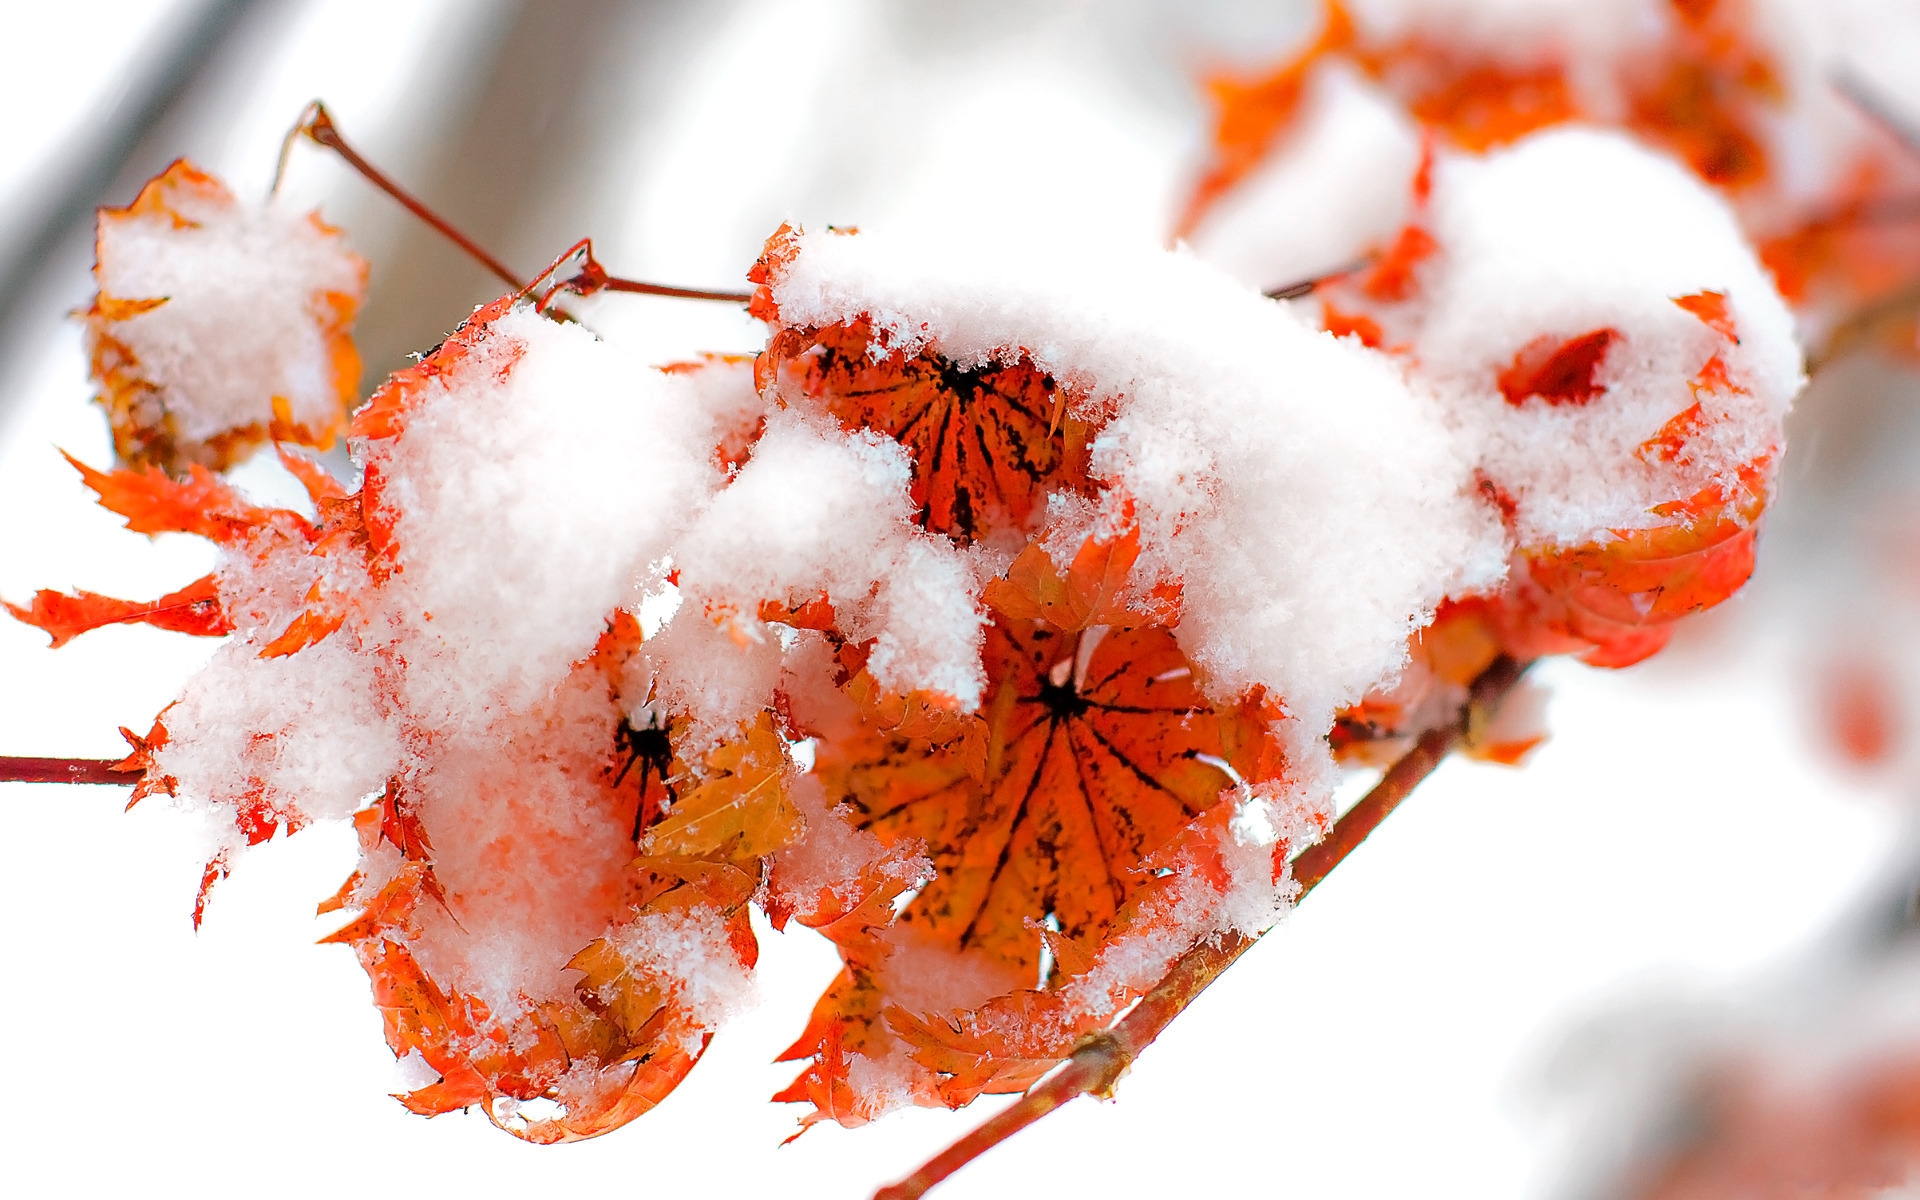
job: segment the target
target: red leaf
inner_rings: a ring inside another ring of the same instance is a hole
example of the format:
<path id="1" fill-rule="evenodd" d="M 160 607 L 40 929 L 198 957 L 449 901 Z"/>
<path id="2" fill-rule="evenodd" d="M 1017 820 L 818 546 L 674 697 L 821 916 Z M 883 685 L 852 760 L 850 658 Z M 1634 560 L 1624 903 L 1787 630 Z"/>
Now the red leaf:
<path id="1" fill-rule="evenodd" d="M 16 619 L 48 632 L 52 636 L 51 648 L 59 648 L 78 635 L 109 624 L 139 623 L 170 631 L 200 636 L 221 636 L 232 632 L 232 625 L 220 604 L 216 578 L 212 574 L 152 602 L 131 602 L 84 591 L 69 595 L 47 589 L 37 592 L 29 608 L 0 601 Z"/>
<path id="2" fill-rule="evenodd" d="M 1067 413 L 1068 391 L 1021 353 L 1006 361 L 965 368 L 930 347 L 912 355 L 886 352 L 884 341 L 865 318 L 816 329 L 786 329 L 775 334 L 755 370 L 761 382 L 785 375 L 809 396 L 816 397 L 849 429 L 872 429 L 897 439 L 913 458 L 910 493 L 924 528 L 968 541 L 1005 528 L 1024 529 L 1050 490 L 1087 490 L 1089 427 Z"/>
<path id="3" fill-rule="evenodd" d="M 1639 446 L 1635 453 L 1645 461 L 1685 461 L 1683 457 L 1685 444 L 1704 430 L 1708 423 L 1700 402 L 1696 402 L 1666 422 L 1658 432 Z"/>
<path id="4" fill-rule="evenodd" d="M 300 481 L 310 498 L 317 506 L 323 501 L 340 500 L 348 494 L 346 490 L 333 476 L 317 463 L 304 455 L 291 452 L 283 445 L 275 444 L 276 453 L 283 466 Z"/>
<path id="5" fill-rule="evenodd" d="M 1323 327 L 1335 337 L 1356 337 L 1367 347 L 1377 349 L 1384 345 L 1385 335 L 1379 324 L 1372 318 L 1363 314 L 1350 314 L 1334 307 L 1331 302 L 1322 300 Z"/>
<path id="6" fill-rule="evenodd" d="M 250 504 L 222 480 L 199 465 L 190 466 L 186 480 L 177 480 L 155 467 L 99 472 L 69 455 L 63 455 L 80 473 L 86 485 L 98 494 L 101 506 L 126 518 L 129 530 L 150 535 L 168 532 L 190 533 L 227 546 L 242 546 L 251 534 L 267 525 L 280 510 L 269 510 Z M 306 525 L 296 514 L 285 514 Z"/>
<path id="7" fill-rule="evenodd" d="M 1729 377 L 1727 365 L 1723 357 L 1716 352 L 1689 383 L 1689 388 L 1696 397 L 1703 393 L 1716 393 L 1728 395 L 1745 395 L 1750 394 L 1746 388 L 1734 384 Z"/>
<path id="8" fill-rule="evenodd" d="M 1610 328 L 1604 328 L 1561 342 L 1550 336 L 1538 337 L 1519 352 L 1509 367 L 1500 373 L 1497 384 L 1508 403 L 1517 406 L 1530 397 L 1538 396 L 1551 405 L 1587 403 L 1604 391 L 1606 387 L 1596 381 L 1596 375 L 1611 345 L 1623 335 Z"/>
<path id="9" fill-rule="evenodd" d="M 1394 242 L 1380 256 L 1361 284 L 1362 292 L 1375 299 L 1386 301 L 1404 300 L 1417 290 L 1416 267 L 1438 250 L 1438 243 L 1423 229 L 1415 225 L 1405 226 Z"/>
<path id="10" fill-rule="evenodd" d="M 1724 292 L 1703 291 L 1673 299 L 1674 303 L 1731 341 L 1738 343 L 1738 339 Z"/>

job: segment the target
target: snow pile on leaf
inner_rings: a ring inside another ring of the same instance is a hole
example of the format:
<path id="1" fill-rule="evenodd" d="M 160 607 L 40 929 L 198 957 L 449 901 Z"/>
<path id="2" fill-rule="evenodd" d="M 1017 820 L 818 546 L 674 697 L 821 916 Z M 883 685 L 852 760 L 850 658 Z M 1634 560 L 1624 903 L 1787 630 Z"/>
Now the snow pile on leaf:
<path id="1" fill-rule="evenodd" d="M 1185 254 L 1112 249 L 1076 254 L 1051 246 L 976 246 L 962 239 L 825 233 L 796 235 L 778 250 L 794 257 L 774 276 L 768 293 L 788 330 L 863 326 L 872 355 L 912 357 L 930 349 L 958 371 L 982 373 L 1022 364 L 1049 383 L 1051 409 L 1031 412 L 1034 397 L 1006 397 L 1001 403 L 1034 423 L 1027 436 L 1069 416 L 1086 431 L 1086 463 L 1052 478 L 993 485 L 989 501 L 1023 489 L 1008 513 L 1043 516 L 1037 532 L 1045 548 L 1069 556 L 1088 537 L 1129 537 L 1139 546 L 1132 581 L 1136 611 L 1176 613 L 1182 646 L 1220 697 L 1264 686 L 1311 728 L 1399 668 L 1405 640 L 1445 596 L 1491 586 L 1501 573 L 1498 534 L 1440 420 L 1384 358 L 1319 335 L 1291 314 Z M 969 443 L 965 406 L 947 417 L 958 456 L 997 461 Z M 777 393 L 795 404 L 811 389 L 802 383 Z"/>
<path id="2" fill-rule="evenodd" d="M 129 463 L 179 470 L 192 463 L 223 469 L 269 438 L 325 449 L 340 435 L 357 394 L 361 365 L 348 332 L 364 297 L 368 267 L 317 214 L 297 214 L 278 204 L 240 202 L 224 185 L 181 159 L 147 184 L 127 209 L 101 209 L 97 225 L 95 278 L 99 294 L 85 314 L 95 379 L 112 424 L 117 453 Z"/>
<path id="3" fill-rule="evenodd" d="M 140 530 L 197 532 L 221 543 L 217 598 L 233 636 L 139 745 L 147 771 L 138 794 L 166 792 L 230 818 L 201 894 L 227 871 L 233 851 L 317 819 L 351 819 L 362 835 L 362 865 L 329 907 L 360 910 L 331 940 L 353 945 L 370 974 L 395 1053 L 421 1057 L 441 1078 L 405 1098 L 422 1113 L 480 1104 L 504 1127 L 541 1142 L 602 1132 L 651 1107 L 696 1060 L 712 1027 L 738 996 L 755 951 L 744 908 L 758 881 L 757 859 L 794 833 L 791 821 L 767 844 L 681 829 L 678 846 L 661 846 L 664 778 L 698 779 L 722 809 L 747 785 L 780 807 L 789 766 L 781 740 L 764 727 L 688 768 L 624 716 L 647 701 L 620 693 L 624 665 L 640 642 L 637 611 L 654 566 L 725 476 L 713 449 L 754 399 L 745 366 L 718 362 L 700 373 L 652 371 L 578 327 L 557 324 L 510 299 L 481 312 L 419 365 L 395 375 L 358 416 L 352 429 L 365 480 L 352 494 L 294 455 L 283 460 L 308 486 L 317 515 L 255 508 L 204 471 L 178 483 L 155 471 L 89 475 L 104 502 Z M 676 818 L 702 798 L 687 785 Z"/>

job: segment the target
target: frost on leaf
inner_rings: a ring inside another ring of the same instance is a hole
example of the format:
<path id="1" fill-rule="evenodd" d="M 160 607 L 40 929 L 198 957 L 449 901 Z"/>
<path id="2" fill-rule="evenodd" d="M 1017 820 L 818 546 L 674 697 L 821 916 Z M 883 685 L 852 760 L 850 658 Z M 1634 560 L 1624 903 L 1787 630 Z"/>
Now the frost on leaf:
<path id="1" fill-rule="evenodd" d="M 220 182 L 181 159 L 148 183 L 127 209 L 101 209 L 97 224 L 95 280 L 99 291 L 85 317 L 94 374 L 121 459 L 174 472 L 195 464 L 224 469 L 269 438 L 325 449 L 345 430 L 347 412 L 357 395 L 361 361 L 348 334 L 365 292 L 367 267 L 318 216 L 240 201 Z"/>

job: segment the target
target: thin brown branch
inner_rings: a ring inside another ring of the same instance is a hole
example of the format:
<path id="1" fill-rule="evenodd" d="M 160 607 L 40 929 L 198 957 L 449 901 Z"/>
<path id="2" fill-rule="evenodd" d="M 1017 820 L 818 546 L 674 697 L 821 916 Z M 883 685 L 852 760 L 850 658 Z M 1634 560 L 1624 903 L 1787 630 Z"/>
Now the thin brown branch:
<path id="1" fill-rule="evenodd" d="M 611 276 L 593 255 L 591 238 L 583 238 L 566 251 L 528 285 L 528 292 L 539 292 L 538 306 L 544 310 L 558 293 L 565 292 L 583 296 L 609 291 L 680 298 L 746 303 L 752 299 L 752 292 L 717 291 L 671 287 Z M 561 267 L 577 262 L 572 275 L 560 276 Z"/>
<path id="2" fill-rule="evenodd" d="M 1107 1096 L 1130 1065 L 1196 997 L 1258 940 L 1231 932 L 1215 943 L 1204 943 L 1188 952 L 1113 1028 L 1086 1038 L 1063 1065 L 1017 1100 L 904 1179 L 875 1193 L 874 1200 L 915 1200 L 982 1153 L 1081 1095 Z M 1527 664 L 1501 657 L 1472 684 L 1468 700 L 1451 723 L 1427 731 L 1384 775 L 1373 789 L 1336 822 L 1326 838 L 1293 858 L 1293 873 L 1302 898 L 1320 883 L 1457 747 L 1471 735 L 1519 680 Z"/>
<path id="3" fill-rule="evenodd" d="M 522 281 L 513 271 L 354 150 L 339 132 L 322 102 L 312 101 L 282 147 L 274 184 L 277 191 L 294 138 L 302 136 L 336 153 L 368 181 L 457 246 L 516 291 L 527 292 L 540 280 Z M 751 301 L 752 292 L 682 288 L 608 276 L 602 272 L 592 289 L 687 299 L 740 303 Z"/>
<path id="4" fill-rule="evenodd" d="M 527 285 L 514 272 L 355 151 L 342 137 L 322 102 L 315 101 L 310 104 L 297 130 L 310 140 L 335 152 L 358 173 L 425 223 L 448 239 L 516 291 L 524 291 Z"/>
<path id="5" fill-rule="evenodd" d="M 140 773 L 138 769 L 130 771 L 120 768 L 119 760 L 0 756 L 0 782 L 133 785 L 139 781 Z"/>

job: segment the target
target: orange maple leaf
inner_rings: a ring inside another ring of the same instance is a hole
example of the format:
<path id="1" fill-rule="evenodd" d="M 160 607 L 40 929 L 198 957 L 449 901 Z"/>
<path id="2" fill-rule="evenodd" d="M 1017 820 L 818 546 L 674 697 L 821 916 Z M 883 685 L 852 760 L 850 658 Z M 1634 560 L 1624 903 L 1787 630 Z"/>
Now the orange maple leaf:
<path id="1" fill-rule="evenodd" d="M 1729 340 L 1737 344 L 1739 340 L 1727 302 L 1726 293 L 1708 290 L 1675 298 L 1674 303 Z"/>
<path id="2" fill-rule="evenodd" d="M 844 1081 L 852 1057 L 885 1054 L 895 1038 L 881 1021 L 894 1002 L 887 964 L 900 945 L 914 945 L 977 980 L 1000 980 L 999 994 L 1059 983 L 1067 957 L 1054 952 L 1048 978 L 1040 977 L 1047 918 L 1058 923 L 1060 936 L 1090 948 L 1108 939 L 1130 900 L 1156 877 L 1148 863 L 1239 781 L 1280 779 L 1285 759 L 1269 728 L 1279 711 L 1259 693 L 1226 706 L 1209 702 L 1170 632 L 1163 627 L 1065 629 L 1041 620 L 997 613 L 985 641 L 990 696 L 979 715 L 951 718 L 937 739 L 885 731 L 869 706 L 860 734 L 822 739 L 815 767 L 831 801 L 849 804 L 856 824 L 894 845 L 924 846 L 935 875 L 902 911 L 900 931 L 889 943 L 842 950 L 847 968 L 818 1004 L 807 1031 L 785 1057 L 814 1060 L 781 1098 L 812 1101 L 817 1113 L 854 1124 L 870 1115 Z M 920 1094 L 923 1103 L 958 1102 L 958 1092 Z M 845 689 L 857 696 L 862 675 Z"/>
<path id="3" fill-rule="evenodd" d="M 1753 573 L 1756 529 L 1771 486 L 1771 455 L 1743 466 L 1734 481 L 1711 483 L 1690 496 L 1650 510 L 1662 523 L 1646 528 L 1614 531 L 1612 540 L 1575 547 L 1545 547 L 1525 552 L 1527 570 L 1506 596 L 1505 627 L 1510 653 L 1529 648 L 1534 654 L 1581 652 L 1592 665 L 1625 666 L 1645 658 L 1665 645 L 1677 620 L 1720 603 L 1740 588 Z"/>
<path id="4" fill-rule="evenodd" d="M 931 347 L 912 355 L 886 351 L 865 318 L 817 329 L 784 329 L 775 333 L 756 370 L 761 380 L 790 377 L 810 396 L 818 397 L 848 429 L 873 429 L 897 439 L 912 455 L 911 495 L 922 527 L 967 541 L 1000 529 L 1024 530 L 1049 490 L 1087 490 L 1088 424 L 1071 413 L 1067 390 L 1024 356 L 975 368 L 960 366 Z"/>
<path id="5" fill-rule="evenodd" d="M 62 454 L 97 495 L 101 506 L 127 519 L 127 529 L 149 535 L 168 532 L 190 533 L 226 546 L 239 546 L 282 513 L 310 530 L 303 518 L 286 510 L 270 510 L 251 504 L 226 482 L 199 465 L 190 466 L 185 480 L 177 480 L 155 467 L 99 471 L 66 454 Z"/>

